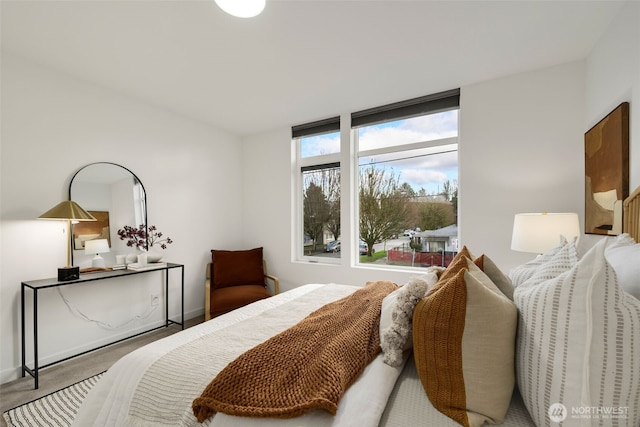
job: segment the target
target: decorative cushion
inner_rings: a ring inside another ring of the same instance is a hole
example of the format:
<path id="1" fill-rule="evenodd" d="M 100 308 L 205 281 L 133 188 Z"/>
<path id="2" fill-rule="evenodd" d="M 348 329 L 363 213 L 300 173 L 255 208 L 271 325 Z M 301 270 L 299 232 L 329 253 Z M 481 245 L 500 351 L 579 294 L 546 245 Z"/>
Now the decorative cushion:
<path id="1" fill-rule="evenodd" d="M 561 244 L 547 252 L 538 256 L 534 259 L 511 270 L 509 276 L 515 289 L 516 288 L 530 278 L 541 268 L 569 243 L 562 235 L 561 238 Z"/>
<path id="2" fill-rule="evenodd" d="M 437 283 L 443 283 L 447 281 L 451 278 L 455 276 L 462 269 L 466 269 L 467 265 L 466 258 L 474 259 L 466 245 L 456 254 L 456 255 L 446 269 L 441 275 Z"/>
<path id="3" fill-rule="evenodd" d="M 575 264 L 572 258 L 574 249 L 568 246 L 557 252 L 540 271 L 514 290 L 514 299 L 520 313 L 516 351 L 516 364 L 518 385 L 526 407 L 537 425 L 553 425 L 561 421 L 563 426 L 605 425 L 640 426 L 640 316 L 640 301 L 625 293 L 618 284 L 613 270 L 604 257 L 607 240 L 603 239 L 590 250 Z"/>
<path id="4" fill-rule="evenodd" d="M 452 276 L 456 274 L 461 269 L 468 268 L 467 259 L 474 259 L 473 261 L 490 279 L 502 292 L 507 297 L 513 301 L 513 285 L 511 279 L 502 272 L 497 266 L 488 256 L 484 254 L 476 258 L 473 257 L 467 246 L 463 247 L 454 258 L 440 278 L 441 281 L 445 281 Z"/>
<path id="5" fill-rule="evenodd" d="M 616 238 L 614 242 L 607 246 L 605 252 L 605 256 L 617 275 L 618 282 L 622 289 L 636 298 L 640 300 L 640 244 L 636 244 L 634 240 L 627 234 L 622 234 Z"/>
<path id="6" fill-rule="evenodd" d="M 412 319 L 415 306 L 426 294 L 429 288 L 437 282 L 438 278 L 436 271 L 431 271 L 424 275 L 411 278 L 408 283 L 388 295 L 383 299 L 382 304 L 380 323 L 380 345 L 384 354 L 383 362 L 391 366 L 400 366 L 404 362 L 403 351 L 411 349 L 413 345 L 412 336 Z"/>
<path id="7" fill-rule="evenodd" d="M 513 285 L 511 279 L 502 272 L 488 255 L 483 254 L 473 261 L 491 280 L 502 292 L 505 296 L 511 300 L 513 300 Z"/>
<path id="8" fill-rule="evenodd" d="M 556 248 L 547 254 L 548 256 L 539 266 L 528 273 L 528 277 L 525 281 L 521 282 L 517 288 L 526 288 L 535 286 L 547 280 L 552 279 L 574 267 L 578 261 L 578 256 L 575 242 L 567 242 L 561 246 Z M 515 298 L 515 290 L 514 291 L 514 300 Z"/>
<path id="9" fill-rule="evenodd" d="M 450 263 L 451 271 L 445 273 L 425 298 L 418 303 L 414 311 L 413 324 L 414 357 L 420 379 L 430 401 L 436 409 L 464 426 L 480 426 L 485 422 L 500 423 L 504 420 L 511 398 L 515 382 L 514 363 L 514 348 L 517 318 L 516 307 L 477 266 L 462 256 L 460 261 Z"/>
<path id="10" fill-rule="evenodd" d="M 215 289 L 232 286 L 247 285 L 264 285 L 263 252 L 263 247 L 253 249 L 236 251 L 220 250 L 212 250 L 211 285 L 213 290 Z"/>
<path id="11" fill-rule="evenodd" d="M 513 286 L 510 278 L 504 274 L 488 256 L 484 254 L 474 259 L 473 257 L 467 246 L 463 246 L 461 250 L 456 255 L 444 272 L 441 275 L 438 281 L 440 283 L 444 283 L 450 278 L 454 276 L 462 269 L 468 268 L 467 260 L 472 259 L 474 264 L 478 266 L 501 291 L 506 296 L 513 301 Z"/>

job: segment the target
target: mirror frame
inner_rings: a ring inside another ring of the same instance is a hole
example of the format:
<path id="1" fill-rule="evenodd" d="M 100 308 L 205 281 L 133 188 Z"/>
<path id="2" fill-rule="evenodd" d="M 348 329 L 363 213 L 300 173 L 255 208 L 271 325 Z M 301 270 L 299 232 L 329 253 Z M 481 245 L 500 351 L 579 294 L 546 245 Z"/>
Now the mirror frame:
<path id="1" fill-rule="evenodd" d="M 73 200 L 71 196 L 72 188 L 74 181 L 78 174 L 87 168 L 91 166 L 98 165 L 112 165 L 120 168 L 130 173 L 136 182 L 139 183 L 142 188 L 144 197 L 144 225 L 146 230 L 148 226 L 147 207 L 147 203 L 146 190 L 142 182 L 136 174 L 129 169 L 119 164 L 111 162 L 94 162 L 83 166 L 76 171 L 72 177 L 69 183 L 68 194 L 68 199 Z M 71 254 L 71 265 L 75 264 L 74 263 L 74 254 L 72 249 Z M 74 245 L 73 244 L 73 236 L 71 232 L 69 234 L 70 244 Z M 147 247 L 144 248 L 147 250 Z"/>

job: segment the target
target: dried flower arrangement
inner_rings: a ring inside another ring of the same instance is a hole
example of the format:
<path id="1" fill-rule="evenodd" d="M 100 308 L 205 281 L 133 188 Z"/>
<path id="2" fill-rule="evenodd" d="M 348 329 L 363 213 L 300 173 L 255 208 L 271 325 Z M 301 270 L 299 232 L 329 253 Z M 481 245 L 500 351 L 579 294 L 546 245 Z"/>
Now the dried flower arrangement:
<path id="1" fill-rule="evenodd" d="M 159 247 L 162 249 L 166 249 L 168 244 L 173 243 L 172 239 L 164 236 L 162 232 L 158 231 L 156 226 L 152 225 L 147 228 L 142 224 L 137 228 L 130 226 L 125 226 L 117 231 L 117 233 L 121 240 L 127 240 L 127 246 L 134 247 L 142 249 L 155 247 Z"/>

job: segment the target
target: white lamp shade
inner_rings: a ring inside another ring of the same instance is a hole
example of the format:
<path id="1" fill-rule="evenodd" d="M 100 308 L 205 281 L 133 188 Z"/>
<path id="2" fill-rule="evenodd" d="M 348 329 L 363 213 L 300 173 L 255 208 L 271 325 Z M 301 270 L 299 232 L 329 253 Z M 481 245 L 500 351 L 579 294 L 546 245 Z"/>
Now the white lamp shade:
<path id="1" fill-rule="evenodd" d="M 93 240 L 89 240 L 85 242 L 85 254 L 96 254 L 105 253 L 109 252 L 109 244 L 107 239 L 95 239 Z"/>
<path id="2" fill-rule="evenodd" d="M 559 245 L 561 241 L 561 236 L 564 236 L 568 241 L 580 236 L 580 230 L 578 214 L 574 213 L 523 213 L 515 215 L 513 229 L 511 248 L 513 250 L 541 254 Z"/>
<path id="3" fill-rule="evenodd" d="M 256 16 L 262 12 L 266 4 L 266 0 L 215 0 L 215 2 L 222 10 L 231 15 L 242 18 L 250 18 Z"/>

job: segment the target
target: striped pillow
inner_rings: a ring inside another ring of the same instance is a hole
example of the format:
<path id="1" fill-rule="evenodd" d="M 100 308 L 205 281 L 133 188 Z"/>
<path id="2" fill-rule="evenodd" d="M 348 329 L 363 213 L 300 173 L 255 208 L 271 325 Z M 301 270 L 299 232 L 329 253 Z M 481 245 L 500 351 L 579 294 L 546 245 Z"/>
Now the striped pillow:
<path id="1" fill-rule="evenodd" d="M 566 272 L 575 266 L 578 262 L 577 248 L 574 242 L 566 242 L 566 243 L 550 252 L 544 261 L 527 276 L 526 280 L 519 283 L 516 289 L 520 288 L 520 290 L 534 287 L 544 282 L 557 277 L 561 274 Z"/>
<path id="2" fill-rule="evenodd" d="M 562 421 L 562 426 L 605 425 L 640 426 L 640 301 L 625 293 L 618 284 L 613 270 L 606 260 L 604 254 L 607 241 L 603 239 L 573 265 L 569 247 L 559 252 L 535 275 L 514 290 L 514 300 L 519 310 L 519 320 L 516 350 L 516 368 L 518 385 L 525 404 L 536 424 L 550 426 Z"/>
<path id="3" fill-rule="evenodd" d="M 544 267 L 548 263 L 554 259 L 559 252 L 566 251 L 567 247 L 570 243 L 562 236 L 560 245 L 543 254 L 538 256 L 534 259 L 513 269 L 509 273 L 509 277 L 511 280 L 514 287 L 517 287 L 529 279 Z M 572 242 L 575 248 L 575 241 Z"/>

